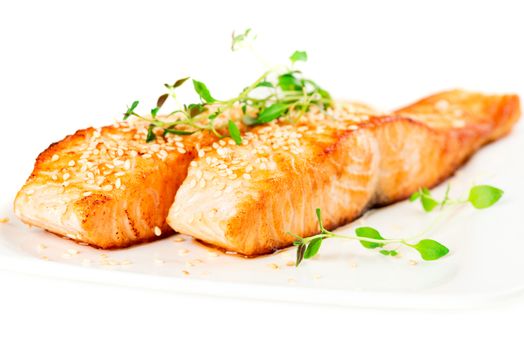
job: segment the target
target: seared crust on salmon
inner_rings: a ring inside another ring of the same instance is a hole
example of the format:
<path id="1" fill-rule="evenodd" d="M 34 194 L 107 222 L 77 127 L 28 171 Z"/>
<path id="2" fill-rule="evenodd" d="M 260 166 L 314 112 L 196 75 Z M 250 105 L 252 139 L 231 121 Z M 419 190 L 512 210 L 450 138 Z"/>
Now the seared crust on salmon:
<path id="1" fill-rule="evenodd" d="M 166 224 L 165 220 L 177 189 L 186 176 L 187 167 L 198 151 L 199 146 L 211 141 L 215 138 L 207 134 L 186 136 L 168 135 L 146 144 L 147 124 L 136 121 L 131 123 L 123 122 L 97 129 L 91 128 L 81 130 L 52 145 L 38 156 L 33 172 L 15 199 L 15 213 L 25 223 L 43 228 L 54 233 L 101 248 L 119 248 L 154 239 L 158 236 L 172 233 L 172 229 Z"/>
<path id="2" fill-rule="evenodd" d="M 507 134 L 520 115 L 519 97 L 515 95 L 490 96 L 456 90 L 434 95 L 390 114 L 376 115 L 352 110 L 351 106 L 342 104 L 327 112 L 312 110 L 295 124 L 277 121 L 254 128 L 244 134 L 242 145 L 216 143 L 192 163 L 170 209 L 167 221 L 173 229 L 226 249 L 248 255 L 264 254 L 290 245 L 294 239 L 287 231 L 305 237 L 317 234 L 318 228 L 314 208 L 322 208 L 324 227 L 331 229 L 352 221 L 371 207 L 388 204 L 405 198 L 421 187 L 432 187 L 447 178 L 480 147 Z"/>

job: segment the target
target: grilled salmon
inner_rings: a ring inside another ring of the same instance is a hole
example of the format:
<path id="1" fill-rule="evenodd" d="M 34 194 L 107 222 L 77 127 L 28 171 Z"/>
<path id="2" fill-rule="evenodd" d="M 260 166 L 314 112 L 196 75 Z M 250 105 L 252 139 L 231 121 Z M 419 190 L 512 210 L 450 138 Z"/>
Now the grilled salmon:
<path id="1" fill-rule="evenodd" d="M 25 223 L 43 228 L 54 233 L 101 248 L 119 248 L 146 241 L 172 232 L 165 220 L 177 189 L 184 179 L 190 162 L 197 154 L 200 149 L 215 138 L 209 134 L 196 134 L 188 136 L 167 135 L 149 143 L 145 142 L 148 124 L 138 121 L 124 122 L 100 128 L 90 128 L 81 130 L 52 145 L 38 156 L 33 172 L 16 197 L 14 207 L 16 215 Z"/>
<path id="2" fill-rule="evenodd" d="M 242 145 L 216 142 L 192 162 L 185 179 L 179 188 L 167 219 L 168 224 L 175 230 L 225 249 L 250 256 L 267 253 L 290 245 L 294 239 L 287 231 L 303 237 L 314 235 L 319 231 L 314 208 L 322 208 L 324 227 L 332 229 L 352 221 L 368 209 L 402 200 L 421 187 L 432 187 L 447 178 L 480 147 L 507 134 L 520 115 L 519 97 L 515 95 L 501 95 L 493 96 L 455 90 L 431 96 L 392 113 L 379 115 L 353 110 L 343 103 L 326 112 L 313 109 L 294 124 L 277 121 L 253 128 L 244 134 Z"/>

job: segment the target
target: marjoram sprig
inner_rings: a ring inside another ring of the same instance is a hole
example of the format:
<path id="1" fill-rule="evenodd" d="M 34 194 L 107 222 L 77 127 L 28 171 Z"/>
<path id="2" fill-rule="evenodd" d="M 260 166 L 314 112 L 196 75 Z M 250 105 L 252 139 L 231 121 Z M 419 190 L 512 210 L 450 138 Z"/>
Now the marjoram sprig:
<path id="1" fill-rule="evenodd" d="M 124 121 L 133 116 L 149 122 L 148 133 L 146 139 L 147 143 L 156 139 L 155 128 L 163 129 L 163 135 L 169 134 L 188 135 L 197 132 L 208 131 L 221 138 L 229 136 L 234 140 L 236 144 L 241 144 L 242 139 L 238 123 L 242 123 L 248 126 L 264 124 L 280 118 L 294 122 L 310 109 L 313 105 L 317 106 L 322 110 L 333 104 L 329 93 L 312 80 L 304 77 L 301 72 L 295 68 L 297 62 L 306 62 L 308 57 L 306 51 L 296 51 L 289 57 L 290 65 L 286 67 L 276 67 L 268 70 L 233 98 L 222 100 L 215 98 L 205 83 L 192 78 L 193 88 L 200 100 L 190 104 L 184 104 L 180 107 L 164 115 L 171 118 L 159 117 L 160 110 L 169 97 L 173 98 L 178 103 L 175 92 L 190 78 L 179 79 L 172 84 L 164 84 L 168 91 L 158 98 L 156 106 L 150 110 L 150 115 L 140 115 L 136 111 L 140 101 L 134 101 L 124 114 Z M 228 119 L 225 127 L 216 128 L 215 123 L 218 116 L 233 108 L 239 108 L 242 112 L 242 118 L 238 121 Z M 235 51 L 249 40 L 254 38 L 249 29 L 239 35 L 233 34 L 231 49 Z"/>
<path id="2" fill-rule="evenodd" d="M 320 232 L 316 235 L 304 238 L 287 232 L 296 238 L 293 244 L 297 246 L 296 267 L 305 259 L 309 259 L 317 255 L 321 247 L 323 239 L 328 238 L 333 238 L 354 240 L 358 240 L 363 247 L 367 249 L 378 249 L 379 253 L 388 256 L 394 256 L 398 255 L 397 248 L 390 249 L 386 249 L 388 245 L 394 244 L 401 245 L 417 250 L 424 261 L 438 260 L 449 253 L 449 249 L 441 243 L 431 239 L 419 239 L 427 233 L 433 228 L 435 222 L 439 222 L 440 216 L 428 228 L 417 235 L 405 238 L 385 239 L 377 229 L 370 227 L 356 227 L 354 236 L 343 235 L 337 234 L 326 229 L 323 225 L 321 210 L 317 208 L 316 213 Z M 422 188 L 416 192 L 410 197 L 410 201 L 420 200 L 423 208 L 426 212 L 430 212 L 440 205 L 441 210 L 444 206 L 469 203 L 478 209 L 482 209 L 487 208 L 495 204 L 503 195 L 503 191 L 495 187 L 488 185 L 480 185 L 470 188 L 468 199 L 458 200 L 454 200 L 449 198 L 450 187 L 448 186 L 443 200 L 439 201 L 433 197 L 428 188 Z"/>

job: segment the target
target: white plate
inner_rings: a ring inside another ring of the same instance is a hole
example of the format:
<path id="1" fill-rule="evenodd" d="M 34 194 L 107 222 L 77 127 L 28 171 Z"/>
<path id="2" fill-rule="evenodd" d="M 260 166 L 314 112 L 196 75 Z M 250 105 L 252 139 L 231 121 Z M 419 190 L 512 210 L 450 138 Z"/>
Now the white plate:
<path id="1" fill-rule="evenodd" d="M 505 197 L 491 209 L 479 211 L 466 206 L 452 210 L 449 218 L 431 235 L 449 247 L 451 251 L 447 257 L 433 262 L 424 262 L 412 251 L 401 249 L 401 256 L 397 258 L 387 257 L 365 249 L 355 241 L 326 240 L 318 257 L 304 262 L 299 268 L 289 266 L 294 260 L 295 249 L 285 250 L 272 255 L 251 259 L 220 253 L 183 236 L 172 236 L 156 242 L 122 250 L 104 251 L 82 246 L 20 223 L 12 214 L 11 203 L 17 188 L 13 181 L 2 181 L 0 186 L 3 196 L 2 211 L 8 215 L 10 222 L 0 225 L 0 268 L 55 277 L 209 295 L 375 307 L 451 308 L 481 305 L 519 295 L 524 289 L 524 260 L 521 255 L 524 244 L 524 230 L 521 224 L 524 202 L 524 166 L 521 158 L 524 147 L 524 128 L 520 125 L 512 135 L 483 149 L 450 180 L 453 195 L 461 195 L 474 183 L 489 183 L 505 189 Z M 379 228 L 385 236 L 412 235 L 429 224 L 435 214 L 425 214 L 416 204 L 403 202 L 373 212 L 350 225 L 340 228 L 337 232 L 352 234 L 355 227 L 364 224 Z M 441 196 L 446 185 L 441 185 L 435 192 Z M 186 240 L 178 243 L 176 237 Z"/>

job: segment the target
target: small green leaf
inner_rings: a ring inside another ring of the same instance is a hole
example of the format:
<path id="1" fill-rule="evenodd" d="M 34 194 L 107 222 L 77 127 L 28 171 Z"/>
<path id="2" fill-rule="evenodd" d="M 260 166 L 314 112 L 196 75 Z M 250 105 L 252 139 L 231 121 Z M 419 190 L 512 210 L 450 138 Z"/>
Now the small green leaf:
<path id="1" fill-rule="evenodd" d="M 376 229 L 369 227 L 360 227 L 355 230 L 357 236 L 360 237 L 373 239 L 380 240 L 384 240 L 384 239 Z M 364 241 L 361 240 L 360 242 L 365 248 L 369 249 L 373 249 L 384 246 L 384 244 L 380 243 Z"/>
<path id="2" fill-rule="evenodd" d="M 306 249 L 306 245 L 302 243 L 299 246 L 298 244 L 296 259 L 296 266 L 298 267 L 302 260 L 303 260 L 305 251 Z"/>
<path id="3" fill-rule="evenodd" d="M 153 130 L 155 126 L 154 124 L 150 124 L 148 128 L 147 136 L 146 138 L 146 142 L 151 142 L 155 140 L 156 138 L 156 136 Z"/>
<path id="4" fill-rule="evenodd" d="M 423 194 L 421 196 L 421 201 L 423 208 L 426 212 L 431 212 L 437 205 L 438 207 L 439 202 L 429 195 Z"/>
<path id="5" fill-rule="evenodd" d="M 419 191 L 415 192 L 409 197 L 409 201 L 413 202 L 420 198 L 421 195 Z"/>
<path id="6" fill-rule="evenodd" d="M 257 120 L 257 124 L 262 124 L 267 123 L 282 116 L 285 113 L 289 106 L 287 104 L 279 103 L 274 103 L 261 111 L 258 116 Z"/>
<path id="7" fill-rule="evenodd" d="M 165 129 L 163 134 L 164 136 L 168 134 L 183 135 L 190 135 L 195 133 L 195 131 L 190 131 L 174 129 Z"/>
<path id="8" fill-rule="evenodd" d="M 261 81 L 263 82 L 259 82 L 255 87 L 267 87 L 271 88 L 275 86 L 270 82 L 266 81 Z"/>
<path id="9" fill-rule="evenodd" d="M 504 191 L 495 187 L 487 185 L 479 185 L 471 188 L 468 200 L 475 208 L 480 209 L 488 208 L 497 202 L 503 195 Z"/>
<path id="10" fill-rule="evenodd" d="M 151 111 L 151 115 L 154 119 L 156 117 L 159 110 L 159 107 L 156 107 L 152 109 Z"/>
<path id="11" fill-rule="evenodd" d="M 414 245 L 409 245 L 417 250 L 421 254 L 422 259 L 430 261 L 432 260 L 436 260 L 448 254 L 449 253 L 449 249 L 435 240 L 428 239 L 424 239 Z"/>
<path id="12" fill-rule="evenodd" d="M 242 141 L 242 140 L 239 129 L 238 128 L 236 124 L 231 120 L 229 120 L 228 123 L 228 127 L 229 133 L 231 137 L 235 142 L 237 145 L 241 145 Z"/>
<path id="13" fill-rule="evenodd" d="M 307 52 L 303 51 L 295 51 L 289 58 L 292 63 L 294 63 L 298 61 L 307 61 L 308 55 L 307 57 Z"/>
<path id="14" fill-rule="evenodd" d="M 209 90 L 205 84 L 201 82 L 194 79 L 193 80 L 194 89 L 201 98 L 203 100 L 208 103 L 212 103 L 216 101 L 211 95 Z"/>
<path id="15" fill-rule="evenodd" d="M 305 259 L 309 259 L 315 256 L 318 252 L 321 246 L 322 242 L 322 238 L 313 238 L 315 239 L 311 240 L 307 247 L 305 251 L 304 256 Z"/>
<path id="16" fill-rule="evenodd" d="M 287 74 L 283 74 L 278 77 L 278 84 L 280 88 L 284 91 L 301 91 L 302 89 L 302 85 L 298 79 L 291 73 L 285 73 Z"/>
<path id="17" fill-rule="evenodd" d="M 235 32 L 232 33 L 232 39 L 231 50 L 234 51 L 238 50 L 240 48 L 240 44 L 244 43 L 249 37 L 250 39 L 251 28 L 247 28 L 243 33 L 239 34 L 235 34 Z M 257 37 L 251 35 L 251 39 L 253 40 Z"/>
<path id="18" fill-rule="evenodd" d="M 387 250 L 383 249 L 378 252 L 386 256 L 394 256 L 398 255 L 398 252 L 395 250 Z"/>
<path id="19" fill-rule="evenodd" d="M 129 117 L 129 116 L 133 114 L 136 107 L 138 106 L 139 102 L 140 101 L 134 101 L 131 106 L 130 108 L 129 106 L 124 116 L 123 120 L 127 120 Z"/>

